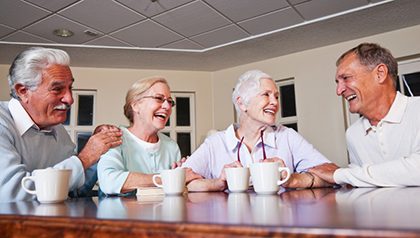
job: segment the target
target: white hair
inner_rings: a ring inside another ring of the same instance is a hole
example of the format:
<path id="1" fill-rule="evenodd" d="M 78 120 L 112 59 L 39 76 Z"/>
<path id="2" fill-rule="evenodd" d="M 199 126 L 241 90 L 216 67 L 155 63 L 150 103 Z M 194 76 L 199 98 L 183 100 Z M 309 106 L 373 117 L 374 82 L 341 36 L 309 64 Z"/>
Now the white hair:
<path id="1" fill-rule="evenodd" d="M 271 76 L 259 70 L 250 70 L 240 76 L 236 85 L 234 91 L 232 95 L 232 100 L 234 104 L 239 118 L 241 118 L 242 111 L 237 103 L 237 99 L 239 96 L 242 100 L 242 105 L 246 106 L 252 98 L 257 96 L 260 86 L 260 80 L 264 78 L 271 80 L 274 82 Z"/>
<path id="2" fill-rule="evenodd" d="M 13 62 L 9 70 L 8 80 L 11 90 L 11 97 L 18 99 L 20 99 L 15 90 L 13 86 L 17 83 L 21 83 L 27 88 L 34 92 L 42 81 L 42 72 L 46 69 L 53 64 L 56 64 L 66 66 L 70 65 L 70 59 L 68 55 L 65 51 L 57 49 L 46 48 L 38 47 L 33 47 L 20 53 Z"/>

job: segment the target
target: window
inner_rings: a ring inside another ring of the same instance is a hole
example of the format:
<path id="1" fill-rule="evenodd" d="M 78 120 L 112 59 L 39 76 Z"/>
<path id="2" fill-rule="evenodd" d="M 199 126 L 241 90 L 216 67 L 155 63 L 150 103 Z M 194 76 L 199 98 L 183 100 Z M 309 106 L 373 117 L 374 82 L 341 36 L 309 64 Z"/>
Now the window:
<path id="1" fill-rule="evenodd" d="M 401 62 L 399 62 L 399 72 L 397 84 L 397 90 L 401 92 L 403 94 L 407 96 L 420 96 L 420 59 L 419 59 L 414 60 Z"/>
<path id="2" fill-rule="evenodd" d="M 195 116 L 195 93 L 182 93 L 172 92 L 171 95 L 174 99 L 177 105 L 173 108 L 172 113 L 165 127 L 162 132 L 177 142 L 180 148 L 182 157 L 190 155 L 192 151 L 196 150 Z"/>
<path id="3" fill-rule="evenodd" d="M 72 140 L 76 145 L 77 154 L 84 148 L 92 133 L 95 128 L 96 120 L 95 112 L 96 110 L 96 91 L 73 90 L 73 94 L 74 102 L 70 109 L 67 113 L 67 119 L 63 124 L 70 136 Z"/>
<path id="4" fill-rule="evenodd" d="M 294 79 L 286 79 L 284 80 L 277 80 L 276 82 L 279 92 L 279 104 L 280 108 L 278 114 L 277 112 L 276 125 L 281 124 L 288 127 L 298 131 L 297 124 L 298 120 L 296 108 L 296 101 L 295 96 Z"/>

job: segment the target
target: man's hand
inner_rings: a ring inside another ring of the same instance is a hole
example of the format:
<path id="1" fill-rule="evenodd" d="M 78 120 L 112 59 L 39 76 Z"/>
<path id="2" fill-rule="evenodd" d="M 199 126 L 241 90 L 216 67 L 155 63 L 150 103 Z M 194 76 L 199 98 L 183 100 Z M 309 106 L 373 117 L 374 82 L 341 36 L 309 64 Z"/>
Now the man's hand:
<path id="1" fill-rule="evenodd" d="M 99 125 L 95 130 L 93 134 L 88 141 L 83 150 L 79 153 L 78 157 L 81 161 L 85 170 L 91 166 L 97 163 L 101 155 L 110 149 L 121 144 L 122 140 L 121 135 L 122 137 L 123 132 L 117 127 L 109 125 Z"/>
<path id="2" fill-rule="evenodd" d="M 117 127 L 112 125 L 103 124 L 98 126 L 97 126 L 94 131 L 93 134 L 94 135 L 101 132 L 101 131 L 112 130 L 118 130 L 122 131 Z"/>
<path id="3" fill-rule="evenodd" d="M 333 163 L 327 163 L 311 168 L 308 169 L 308 172 L 310 172 L 316 175 L 325 181 L 332 184 L 336 184 L 335 183 L 333 176 L 335 171 L 340 168 L 340 167 Z"/>

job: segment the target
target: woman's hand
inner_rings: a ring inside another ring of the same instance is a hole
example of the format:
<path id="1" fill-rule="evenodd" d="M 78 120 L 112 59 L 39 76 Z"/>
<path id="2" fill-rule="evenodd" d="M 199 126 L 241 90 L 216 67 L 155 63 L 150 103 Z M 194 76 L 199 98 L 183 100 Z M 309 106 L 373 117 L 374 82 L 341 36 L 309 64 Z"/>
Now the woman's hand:
<path id="1" fill-rule="evenodd" d="M 276 157 L 272 157 L 274 158 L 268 158 L 264 160 L 265 159 L 260 159 L 259 161 L 260 163 L 267 162 L 280 162 L 282 165 L 282 167 L 286 167 L 286 166 L 283 160 Z"/>
<path id="2" fill-rule="evenodd" d="M 195 173 L 191 168 L 182 168 L 187 170 L 186 180 L 186 184 L 188 184 L 192 181 L 198 179 L 203 179 L 203 177 L 199 174 Z"/>
<path id="3" fill-rule="evenodd" d="M 180 161 L 174 162 L 173 161 L 172 169 L 174 169 L 182 166 L 182 165 L 189 157 L 188 155 L 187 157 L 183 157 Z"/>
<path id="4" fill-rule="evenodd" d="M 276 157 L 273 157 L 273 158 L 261 159 L 259 161 L 260 163 L 269 162 L 277 162 L 281 163 L 281 167 L 286 167 L 286 166 L 283 160 Z M 282 171 L 281 176 L 281 180 L 283 180 L 287 178 L 287 173 L 286 171 Z"/>
<path id="5" fill-rule="evenodd" d="M 228 189 L 227 182 L 226 174 L 225 173 L 225 169 L 228 168 L 232 168 L 243 167 L 241 163 L 238 161 L 232 162 L 234 163 L 224 165 L 223 169 L 222 170 L 221 174 L 217 180 L 216 178 L 216 181 L 218 189 L 217 191 L 223 191 L 226 189 Z"/>

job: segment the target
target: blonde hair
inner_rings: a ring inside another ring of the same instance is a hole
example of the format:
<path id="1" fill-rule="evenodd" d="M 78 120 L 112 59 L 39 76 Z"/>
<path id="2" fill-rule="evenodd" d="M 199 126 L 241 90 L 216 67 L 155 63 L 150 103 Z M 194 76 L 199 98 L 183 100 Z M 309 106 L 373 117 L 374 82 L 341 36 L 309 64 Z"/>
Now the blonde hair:
<path id="1" fill-rule="evenodd" d="M 126 97 L 126 101 L 124 107 L 124 114 L 128 120 L 132 123 L 133 123 L 133 110 L 131 104 L 136 101 L 140 100 L 144 95 L 144 93 L 150 89 L 154 84 L 159 82 L 163 83 L 169 87 L 169 86 L 166 79 L 161 77 L 154 76 L 154 77 L 145 78 L 140 80 L 139 80 L 132 85 L 128 91 Z"/>

